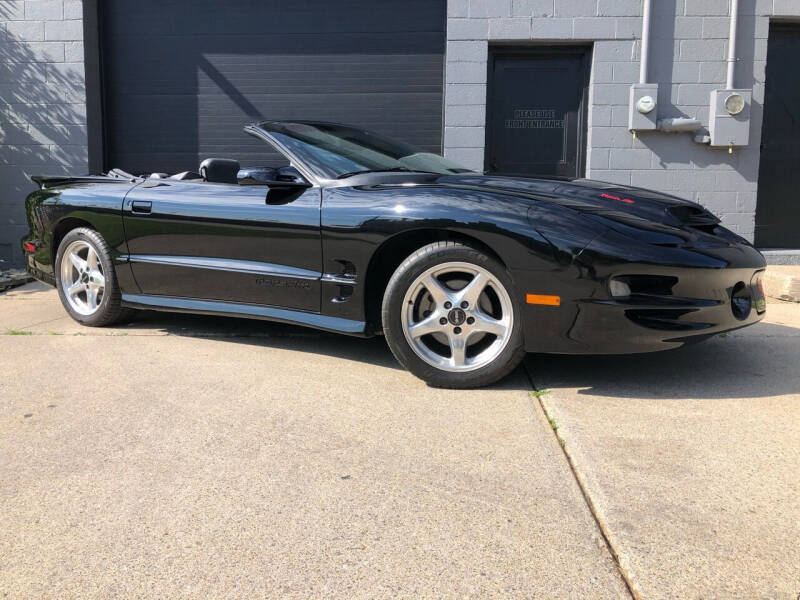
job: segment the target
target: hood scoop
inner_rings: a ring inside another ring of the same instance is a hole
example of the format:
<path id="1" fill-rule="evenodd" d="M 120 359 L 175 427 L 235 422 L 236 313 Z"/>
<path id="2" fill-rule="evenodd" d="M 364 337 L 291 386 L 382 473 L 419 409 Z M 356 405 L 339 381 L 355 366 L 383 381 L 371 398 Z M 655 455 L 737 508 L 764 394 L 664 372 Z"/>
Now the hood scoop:
<path id="1" fill-rule="evenodd" d="M 684 206 L 674 206 L 669 209 L 670 213 L 684 224 L 688 226 L 710 232 L 720 223 L 720 219 L 708 211 L 701 207 L 697 206 L 686 205 Z"/>

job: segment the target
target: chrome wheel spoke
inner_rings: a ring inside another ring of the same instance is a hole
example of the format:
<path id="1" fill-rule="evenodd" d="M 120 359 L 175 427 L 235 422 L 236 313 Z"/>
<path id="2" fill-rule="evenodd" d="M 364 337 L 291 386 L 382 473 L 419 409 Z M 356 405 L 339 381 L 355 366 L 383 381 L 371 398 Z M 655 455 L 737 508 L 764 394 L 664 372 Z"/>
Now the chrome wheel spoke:
<path id="1" fill-rule="evenodd" d="M 95 284 L 100 287 L 105 287 L 105 279 L 102 273 L 98 270 L 97 270 L 90 273 L 90 280 Z"/>
<path id="2" fill-rule="evenodd" d="M 84 286 L 79 282 L 73 282 L 66 290 L 69 297 L 74 298 L 81 292 L 84 290 Z"/>
<path id="3" fill-rule="evenodd" d="M 93 286 L 90 285 L 86 287 L 86 302 L 88 307 L 92 310 L 96 309 L 97 305 L 97 289 Z"/>
<path id="4" fill-rule="evenodd" d="M 85 271 L 87 266 L 87 262 L 78 255 L 78 251 L 76 250 L 69 253 L 68 257 L 71 263 L 74 267 L 79 273 Z"/>
<path id="5" fill-rule="evenodd" d="M 439 322 L 440 315 L 434 313 L 423 320 L 413 324 L 407 329 L 412 338 L 418 338 L 425 335 L 441 331 L 442 327 Z"/>
<path id="6" fill-rule="evenodd" d="M 480 271 L 475 274 L 473 279 L 459 292 L 457 300 L 459 304 L 464 301 L 466 301 L 470 307 L 477 307 L 479 299 L 490 279 L 489 275 L 485 271 Z"/>
<path id="7" fill-rule="evenodd" d="M 90 272 L 93 271 L 97 271 L 99 263 L 98 256 L 94 250 L 90 247 L 87 253 L 86 270 Z"/>
<path id="8" fill-rule="evenodd" d="M 460 367 L 465 365 L 466 361 L 466 339 L 464 336 L 452 335 L 449 338 L 451 353 L 451 362 L 453 366 Z"/>
<path id="9" fill-rule="evenodd" d="M 481 311 L 477 311 L 473 313 L 475 320 L 472 330 L 476 332 L 481 332 L 494 335 L 501 338 L 506 335 L 508 329 L 507 325 L 504 321 L 495 319 L 487 315 Z"/>
<path id="10" fill-rule="evenodd" d="M 438 307 L 441 308 L 444 306 L 445 302 L 452 301 L 449 290 L 444 287 L 433 274 L 429 274 L 422 282 L 422 283 L 429 293 Z"/>

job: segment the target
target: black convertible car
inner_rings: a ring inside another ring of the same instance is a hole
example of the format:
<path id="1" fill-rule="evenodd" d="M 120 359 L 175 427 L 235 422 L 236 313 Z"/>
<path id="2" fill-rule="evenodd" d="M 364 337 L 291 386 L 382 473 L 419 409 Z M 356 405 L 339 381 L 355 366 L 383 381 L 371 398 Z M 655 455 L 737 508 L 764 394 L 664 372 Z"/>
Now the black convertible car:
<path id="1" fill-rule="evenodd" d="M 29 273 L 57 288 L 64 306 L 74 319 L 88 326 L 105 326 L 126 317 L 132 308 L 178 311 L 278 320 L 358 336 L 384 334 L 393 353 L 406 368 L 432 385 L 463 388 L 485 385 L 507 375 L 527 352 L 566 353 L 635 353 L 674 348 L 759 321 L 766 307 L 760 278 L 766 263 L 760 253 L 698 204 L 651 191 L 587 180 L 538 179 L 474 173 L 440 157 L 356 128 L 329 122 L 260 122 L 244 130 L 272 145 L 283 158 L 274 165 L 242 168 L 235 160 L 209 158 L 194 172 L 134 176 L 116 169 L 100 177 L 34 177 L 41 187 L 25 199 L 30 231 L 23 241 Z"/>

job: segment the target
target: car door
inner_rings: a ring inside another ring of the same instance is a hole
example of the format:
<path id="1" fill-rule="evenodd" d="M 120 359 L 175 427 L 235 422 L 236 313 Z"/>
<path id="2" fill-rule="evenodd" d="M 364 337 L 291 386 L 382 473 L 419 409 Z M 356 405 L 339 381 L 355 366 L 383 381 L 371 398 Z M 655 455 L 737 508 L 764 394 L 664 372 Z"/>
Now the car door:
<path id="1" fill-rule="evenodd" d="M 244 185 L 163 179 L 148 179 L 128 194 L 123 205 L 123 218 L 132 272 L 142 294 L 275 306 L 317 312 L 320 308 L 321 247 L 320 236 L 320 188 L 313 187 L 290 190 L 271 190 L 267 185 Z"/>

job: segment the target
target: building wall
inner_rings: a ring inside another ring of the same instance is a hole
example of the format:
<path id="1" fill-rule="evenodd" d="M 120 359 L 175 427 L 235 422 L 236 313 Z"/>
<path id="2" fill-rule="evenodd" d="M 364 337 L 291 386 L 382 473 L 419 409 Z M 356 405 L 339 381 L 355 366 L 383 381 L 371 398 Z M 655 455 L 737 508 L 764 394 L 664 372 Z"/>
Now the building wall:
<path id="1" fill-rule="evenodd" d="M 19 241 L 26 231 L 23 198 L 35 187 L 28 177 L 34 174 L 86 173 L 88 168 L 84 71 L 82 4 L 79 0 L 0 0 L 0 270 L 13 266 L 19 266 L 23 263 Z"/>
<path id="2" fill-rule="evenodd" d="M 690 134 L 642 133 L 635 140 L 627 129 L 629 86 L 638 81 L 642 0 L 448 0 L 448 28 L 445 111 L 445 155 L 474 169 L 483 169 L 488 44 L 495 42 L 543 43 L 571 41 L 594 42 L 589 100 L 587 177 L 650 188 L 698 201 L 720 216 L 727 227 L 752 240 L 754 229 L 769 17 L 800 17 L 800 0 L 740 0 L 735 87 L 753 89 L 750 144 L 732 153 L 695 143 Z M 658 118 L 689 117 L 708 125 L 710 90 L 725 87 L 729 0 L 653 0 L 650 53 L 650 81 L 659 84 Z"/>
<path id="3" fill-rule="evenodd" d="M 697 200 L 721 216 L 727 226 L 751 239 L 753 235 L 769 18 L 800 18 L 800 0 L 741 0 L 736 86 L 753 89 L 750 146 L 732 153 L 695 144 L 689 134 L 644 133 L 634 140 L 627 130 L 628 87 L 637 80 L 641 29 L 641 0 L 448 0 L 448 28 L 444 146 L 446 155 L 473 168 L 483 169 L 483 160 L 488 44 L 492 42 L 539 43 L 573 41 L 594 42 L 590 94 L 587 175 L 599 179 L 645 186 Z M 26 230 L 22 199 L 34 187 L 28 177 L 33 174 L 83 173 L 88 171 L 82 0 L 0 0 L 0 269 L 23 264 L 18 242 Z M 729 0 L 654 0 L 651 52 L 651 80 L 660 84 L 659 117 L 694 116 L 707 125 L 709 91 L 724 85 Z"/>

